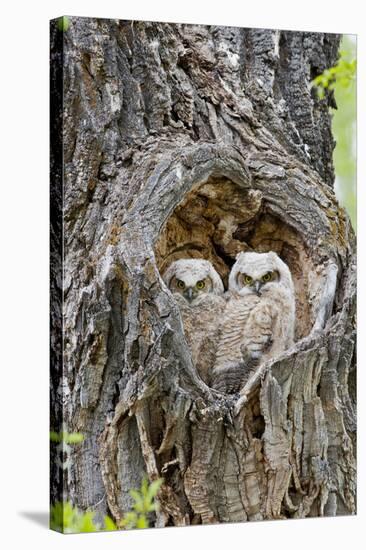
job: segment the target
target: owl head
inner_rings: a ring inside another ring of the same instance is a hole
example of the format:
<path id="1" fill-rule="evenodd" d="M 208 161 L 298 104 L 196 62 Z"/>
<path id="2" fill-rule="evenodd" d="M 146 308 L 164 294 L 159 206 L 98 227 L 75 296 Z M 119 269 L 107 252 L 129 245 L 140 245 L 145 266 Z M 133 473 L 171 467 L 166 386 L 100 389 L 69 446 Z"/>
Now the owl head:
<path id="1" fill-rule="evenodd" d="M 259 296 L 271 290 L 274 285 L 280 284 L 293 292 L 293 283 L 291 274 L 289 268 L 279 257 L 275 252 L 262 253 L 250 252 L 242 252 L 237 255 L 236 260 L 229 277 L 229 290 L 242 296 L 250 294 L 255 294 Z"/>
<path id="2" fill-rule="evenodd" d="M 198 259 L 183 259 L 173 262 L 165 272 L 163 277 L 164 281 L 172 293 L 177 293 L 183 296 L 191 306 L 200 301 L 199 299 L 205 295 L 211 293 L 219 295 L 223 293 L 224 289 L 222 281 L 219 275 L 210 262 L 206 260 Z"/>

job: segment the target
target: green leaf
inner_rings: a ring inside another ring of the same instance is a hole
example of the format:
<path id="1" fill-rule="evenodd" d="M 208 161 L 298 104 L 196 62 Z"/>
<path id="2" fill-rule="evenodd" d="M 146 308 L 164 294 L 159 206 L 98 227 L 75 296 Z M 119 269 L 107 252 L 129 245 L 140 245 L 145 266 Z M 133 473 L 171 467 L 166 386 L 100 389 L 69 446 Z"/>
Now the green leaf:
<path id="1" fill-rule="evenodd" d="M 75 433 L 64 434 L 65 436 L 65 441 L 70 444 L 77 444 L 83 442 L 84 438 L 84 436 L 82 433 L 74 432 Z"/>
<path id="2" fill-rule="evenodd" d="M 149 527 L 146 517 L 143 515 L 141 515 L 138 519 L 136 525 L 137 528 L 140 529 L 144 529 Z"/>
<path id="3" fill-rule="evenodd" d="M 67 16 L 64 16 L 58 19 L 58 29 L 62 32 L 66 32 L 68 29 L 70 24 L 69 19 Z"/>
<path id="4" fill-rule="evenodd" d="M 62 533 L 64 524 L 63 519 L 63 504 L 59 502 L 58 502 L 52 506 L 50 512 L 50 528 L 54 530 L 61 531 Z"/>
<path id="5" fill-rule="evenodd" d="M 57 443 L 61 441 L 61 437 L 58 433 L 51 431 L 50 434 L 50 441 L 54 442 L 58 442 Z"/>
<path id="6" fill-rule="evenodd" d="M 76 444 L 81 443 L 84 439 L 84 435 L 81 433 L 77 432 L 69 433 L 66 431 L 62 431 L 58 433 L 51 430 L 50 435 L 50 440 L 53 442 L 59 443 L 60 442 L 64 442 L 68 444 Z"/>
<path id="7" fill-rule="evenodd" d="M 149 526 L 147 514 L 156 511 L 158 508 L 158 504 L 154 500 L 163 482 L 163 479 L 156 479 L 150 485 L 147 477 L 144 477 L 141 482 L 140 490 L 132 489 L 129 492 L 134 501 L 133 510 L 125 514 L 120 526 L 127 529 L 140 528 L 146 528 Z"/>
<path id="8" fill-rule="evenodd" d="M 102 529 L 100 525 L 96 523 L 94 519 L 95 513 L 92 511 L 81 512 L 78 508 L 73 506 L 69 501 L 57 502 L 51 507 L 50 520 L 50 528 L 66 533 L 96 532 Z"/>
<path id="9" fill-rule="evenodd" d="M 144 500 L 139 491 L 132 489 L 129 493 L 134 500 L 135 502 L 133 506 L 134 510 L 136 510 L 138 512 L 143 512 L 144 510 Z"/>
<path id="10" fill-rule="evenodd" d="M 121 526 L 126 528 L 127 529 L 131 529 L 136 527 L 138 518 L 137 514 L 134 512 L 130 512 L 126 513 L 122 521 L 121 522 Z"/>
<path id="11" fill-rule="evenodd" d="M 117 529 L 117 527 L 115 523 L 109 516 L 105 516 L 104 518 L 104 522 L 105 530 L 110 531 L 118 530 Z"/>
<path id="12" fill-rule="evenodd" d="M 78 532 L 95 532 L 99 530 L 98 526 L 94 523 L 94 512 L 85 512 L 84 514 L 80 514 L 80 515 L 77 522 L 78 526 Z"/>
<path id="13" fill-rule="evenodd" d="M 141 493 L 144 497 L 147 496 L 148 490 L 149 488 L 148 481 L 147 477 L 144 477 L 141 484 Z"/>
<path id="14" fill-rule="evenodd" d="M 347 52 L 343 51 L 340 58 L 335 66 L 325 69 L 323 73 L 314 78 L 312 82 L 312 86 L 317 88 L 317 93 L 319 98 L 322 99 L 325 97 L 325 90 L 327 89 L 334 90 L 337 82 L 342 86 L 347 87 L 355 79 L 357 62 L 355 58 L 350 61 L 346 58 Z"/>
<path id="15" fill-rule="evenodd" d="M 148 495 L 150 498 L 154 498 L 157 494 L 163 482 L 163 480 L 164 479 L 160 478 L 155 480 L 150 484 L 148 491 Z"/>
<path id="16" fill-rule="evenodd" d="M 343 62 L 338 64 L 345 74 L 339 74 L 336 80 L 334 92 L 337 108 L 333 113 L 332 130 L 336 142 L 336 146 L 333 155 L 336 178 L 335 191 L 340 204 L 345 207 L 351 218 L 354 229 L 356 224 L 356 106 L 356 78 L 357 74 L 356 45 L 356 41 L 345 34 L 342 40 L 342 50 L 341 54 Z"/>

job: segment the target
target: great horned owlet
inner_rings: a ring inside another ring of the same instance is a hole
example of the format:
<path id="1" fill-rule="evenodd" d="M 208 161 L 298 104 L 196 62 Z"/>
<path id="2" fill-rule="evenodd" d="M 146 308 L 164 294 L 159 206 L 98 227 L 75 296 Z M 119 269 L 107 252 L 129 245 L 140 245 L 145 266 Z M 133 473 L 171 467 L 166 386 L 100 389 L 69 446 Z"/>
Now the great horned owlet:
<path id="1" fill-rule="evenodd" d="M 291 273 L 286 264 L 273 252 L 266 253 L 244 252 L 238 254 L 229 277 L 229 298 L 220 330 L 220 335 L 213 372 L 213 388 L 223 392 L 233 393 L 240 390 L 254 368 L 266 360 L 279 354 L 292 345 L 294 340 L 295 312 L 295 294 Z"/>
<path id="2" fill-rule="evenodd" d="M 208 384 L 214 360 L 218 337 L 218 326 L 227 301 L 223 298 L 224 288 L 221 278 L 209 261 L 201 259 L 183 259 L 173 262 L 165 272 L 163 277 L 164 281 L 172 293 L 180 309 L 185 336 L 191 351 L 192 360 L 201 378 Z"/>

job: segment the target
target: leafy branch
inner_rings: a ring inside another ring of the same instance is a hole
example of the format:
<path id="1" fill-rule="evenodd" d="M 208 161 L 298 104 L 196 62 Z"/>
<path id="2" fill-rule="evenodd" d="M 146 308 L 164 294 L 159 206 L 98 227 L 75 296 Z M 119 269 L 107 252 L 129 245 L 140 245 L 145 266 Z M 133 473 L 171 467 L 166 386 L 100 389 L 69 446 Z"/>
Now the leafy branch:
<path id="1" fill-rule="evenodd" d="M 158 510 L 158 504 L 155 499 L 163 482 L 161 478 L 154 480 L 150 485 L 145 477 L 142 482 L 139 490 L 131 489 L 130 494 L 134 501 L 134 503 L 131 511 L 126 513 L 121 522 L 117 524 L 108 516 L 104 516 L 102 523 L 98 523 L 95 518 L 95 511 L 89 511 L 84 512 L 80 510 L 69 501 L 59 502 L 51 506 L 50 521 L 50 528 L 65 533 L 76 533 L 87 532 L 108 531 L 120 529 L 143 529 L 149 527 L 149 514 Z"/>
<path id="2" fill-rule="evenodd" d="M 345 88 L 349 87 L 352 82 L 356 79 L 357 62 L 356 59 L 348 60 L 346 52 L 342 51 L 340 58 L 335 66 L 325 70 L 322 74 L 318 75 L 312 82 L 312 86 L 317 88 L 318 97 L 321 99 L 325 97 L 325 90 L 333 90 L 337 84 Z"/>
<path id="3" fill-rule="evenodd" d="M 62 32 L 66 32 L 68 29 L 70 24 L 69 19 L 67 16 L 63 16 L 58 19 L 58 29 Z"/>
<path id="4" fill-rule="evenodd" d="M 50 434 L 50 438 L 51 442 L 59 443 L 76 444 L 81 443 L 84 439 L 84 435 L 81 433 L 77 432 L 69 433 L 66 431 L 57 432 L 51 431 Z"/>
<path id="5" fill-rule="evenodd" d="M 163 482 L 161 478 L 154 480 L 149 486 L 147 478 L 143 478 L 140 490 L 131 490 L 130 494 L 134 501 L 133 510 L 125 514 L 125 516 L 121 522 L 121 527 L 126 529 L 143 528 L 149 528 L 148 516 L 150 513 L 158 510 L 158 503 L 155 502 L 155 498 Z"/>
<path id="6" fill-rule="evenodd" d="M 94 532 L 105 530 L 116 530 L 116 526 L 112 519 L 107 516 L 104 517 L 104 525 L 98 524 L 95 520 L 95 513 L 92 511 L 83 512 L 69 502 L 58 502 L 51 507 L 50 522 L 50 527 L 51 529 L 65 533 L 71 533 Z"/>

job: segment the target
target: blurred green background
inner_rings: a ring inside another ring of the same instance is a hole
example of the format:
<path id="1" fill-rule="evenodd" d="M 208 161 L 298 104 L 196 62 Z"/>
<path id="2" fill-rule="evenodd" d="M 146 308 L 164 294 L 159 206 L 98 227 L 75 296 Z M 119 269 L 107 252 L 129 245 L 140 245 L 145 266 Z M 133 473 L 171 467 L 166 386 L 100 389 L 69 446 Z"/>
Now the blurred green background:
<path id="1" fill-rule="evenodd" d="M 346 81 L 338 78 L 335 83 L 334 89 L 337 106 L 337 110 L 332 110 L 333 116 L 333 134 L 337 143 L 334 152 L 334 163 L 336 176 L 335 187 L 335 191 L 340 204 L 345 207 L 351 219 L 353 227 L 356 231 L 356 215 L 357 211 L 356 202 L 356 141 L 357 137 L 356 132 L 356 78 Z M 356 35 L 343 35 L 340 48 L 341 58 L 347 61 L 351 61 L 356 59 Z"/>

